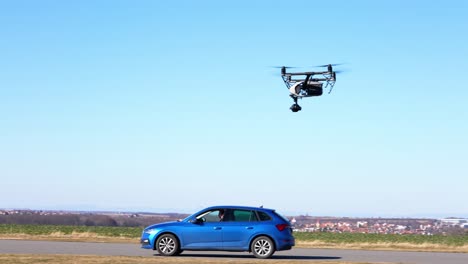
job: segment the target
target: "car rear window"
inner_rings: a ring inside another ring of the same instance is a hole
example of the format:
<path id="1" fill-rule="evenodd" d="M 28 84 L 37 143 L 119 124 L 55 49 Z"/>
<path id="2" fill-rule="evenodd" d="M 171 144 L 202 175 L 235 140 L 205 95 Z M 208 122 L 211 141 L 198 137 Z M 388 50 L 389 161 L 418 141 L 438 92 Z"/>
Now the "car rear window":
<path id="1" fill-rule="evenodd" d="M 281 219 L 288 223 L 290 223 L 290 221 L 285 217 L 275 211 L 273 211 L 273 215 L 274 214 Z"/>
<path id="2" fill-rule="evenodd" d="M 260 221 L 268 221 L 272 219 L 267 213 L 261 211 L 257 211 L 258 216 Z"/>

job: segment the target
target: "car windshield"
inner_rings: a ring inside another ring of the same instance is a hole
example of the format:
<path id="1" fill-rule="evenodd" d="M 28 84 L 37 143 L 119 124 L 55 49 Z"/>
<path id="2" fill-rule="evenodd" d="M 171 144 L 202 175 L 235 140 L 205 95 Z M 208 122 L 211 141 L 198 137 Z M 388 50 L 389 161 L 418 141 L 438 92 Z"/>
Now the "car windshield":
<path id="1" fill-rule="evenodd" d="M 190 220 L 191 219 L 195 218 L 199 219 L 211 214 L 216 213 L 214 214 L 218 215 L 218 209 L 214 210 L 206 211 L 200 214 L 194 214 L 190 215 L 180 221 L 184 221 L 185 222 Z M 214 217 L 211 216 L 208 216 L 210 219 Z M 219 218 L 215 219 L 218 220 L 218 219 Z"/>
<path id="2" fill-rule="evenodd" d="M 190 217 L 191 219 L 193 215 L 190 215 L 185 218 L 181 220 L 181 222 L 185 222 L 190 220 Z"/>

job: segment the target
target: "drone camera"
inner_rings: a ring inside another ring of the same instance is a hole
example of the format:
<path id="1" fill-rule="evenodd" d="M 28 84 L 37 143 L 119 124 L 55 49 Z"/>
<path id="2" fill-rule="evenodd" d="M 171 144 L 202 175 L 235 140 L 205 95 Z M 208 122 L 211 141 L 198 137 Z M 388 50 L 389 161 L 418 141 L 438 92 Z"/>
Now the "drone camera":
<path id="1" fill-rule="evenodd" d="M 291 111 L 293 112 L 297 112 L 301 110 L 302 108 L 297 104 L 293 104 L 290 108 Z"/>

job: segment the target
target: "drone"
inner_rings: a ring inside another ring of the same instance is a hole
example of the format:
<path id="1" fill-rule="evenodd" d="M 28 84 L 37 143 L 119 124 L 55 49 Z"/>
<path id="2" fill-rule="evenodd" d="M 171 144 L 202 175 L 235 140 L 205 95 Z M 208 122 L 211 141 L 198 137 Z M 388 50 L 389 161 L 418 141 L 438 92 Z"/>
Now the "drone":
<path id="1" fill-rule="evenodd" d="M 302 109 L 297 102 L 299 98 L 318 96 L 321 96 L 323 93 L 323 87 L 325 83 L 325 88 L 331 87 L 330 88 L 328 93 L 331 93 L 336 81 L 336 73 L 339 73 L 341 71 L 334 71 L 333 67 L 341 64 L 329 64 L 327 65 L 319 65 L 313 67 L 323 67 L 327 68 L 327 71 L 309 72 L 291 72 L 287 73 L 286 69 L 295 67 L 290 67 L 284 66 L 280 67 L 281 69 L 281 75 L 284 82 L 286 86 L 290 92 L 290 97 L 294 100 L 294 104 L 289 108 L 293 112 L 297 112 Z"/>

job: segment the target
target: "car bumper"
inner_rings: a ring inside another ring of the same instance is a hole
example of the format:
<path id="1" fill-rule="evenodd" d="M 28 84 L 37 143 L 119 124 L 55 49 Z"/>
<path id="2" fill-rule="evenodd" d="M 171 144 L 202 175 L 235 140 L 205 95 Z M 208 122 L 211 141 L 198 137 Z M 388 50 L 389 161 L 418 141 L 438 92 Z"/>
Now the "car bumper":
<path id="1" fill-rule="evenodd" d="M 148 249 L 153 249 L 153 245 L 151 243 L 151 239 L 149 234 L 143 233 L 143 234 L 140 240 L 141 248 Z"/>
<path id="2" fill-rule="evenodd" d="M 285 238 L 279 239 L 279 241 L 277 243 L 277 249 L 278 251 L 285 250 L 290 250 L 294 245 L 295 247 L 295 241 L 294 237 L 290 237 L 292 238 Z"/>

